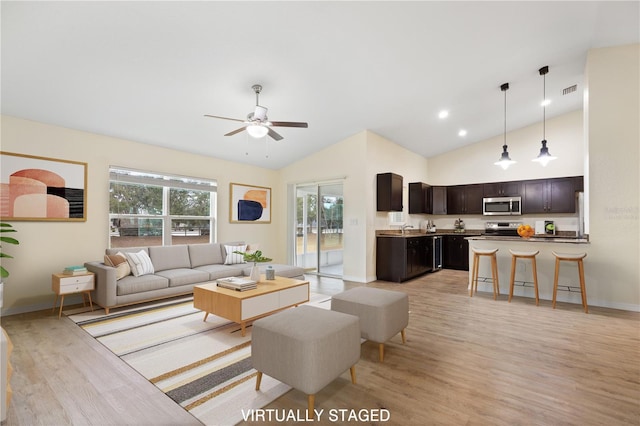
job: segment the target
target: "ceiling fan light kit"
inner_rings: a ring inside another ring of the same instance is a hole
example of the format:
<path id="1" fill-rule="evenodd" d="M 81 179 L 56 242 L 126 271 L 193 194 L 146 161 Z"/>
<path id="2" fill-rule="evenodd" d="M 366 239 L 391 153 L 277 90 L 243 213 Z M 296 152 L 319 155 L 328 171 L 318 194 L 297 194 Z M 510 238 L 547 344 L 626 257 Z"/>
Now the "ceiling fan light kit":
<path id="1" fill-rule="evenodd" d="M 510 159 L 508 151 L 507 152 L 508 147 L 506 142 L 507 126 L 507 111 L 506 92 L 509 88 L 509 83 L 505 83 L 500 86 L 502 92 L 504 92 L 504 134 L 503 151 L 501 155 L 500 160 L 494 163 L 496 165 L 501 166 L 504 171 L 512 164 L 516 163 L 516 161 Z"/>
<path id="2" fill-rule="evenodd" d="M 549 102 L 546 102 L 546 75 L 549 70 L 549 66 L 545 66 L 539 69 L 539 74 L 543 76 L 543 139 L 541 142 L 541 148 L 539 153 L 537 157 L 532 160 L 532 161 L 540 163 L 544 167 L 551 161 L 557 158 L 549 153 L 547 146 L 546 133 L 546 106 Z"/>
<path id="3" fill-rule="evenodd" d="M 277 141 L 282 140 L 282 136 L 272 129 L 272 127 L 290 127 L 307 128 L 308 124 L 304 122 L 269 121 L 267 115 L 268 108 L 259 105 L 259 95 L 262 90 L 262 86 L 256 83 L 252 88 L 256 96 L 256 105 L 254 111 L 248 114 L 246 120 L 231 118 L 220 116 L 205 114 L 206 117 L 242 122 L 246 125 L 242 127 L 225 134 L 225 136 L 232 136 L 245 130 L 252 138 L 262 138 L 268 135 L 273 139 Z"/>

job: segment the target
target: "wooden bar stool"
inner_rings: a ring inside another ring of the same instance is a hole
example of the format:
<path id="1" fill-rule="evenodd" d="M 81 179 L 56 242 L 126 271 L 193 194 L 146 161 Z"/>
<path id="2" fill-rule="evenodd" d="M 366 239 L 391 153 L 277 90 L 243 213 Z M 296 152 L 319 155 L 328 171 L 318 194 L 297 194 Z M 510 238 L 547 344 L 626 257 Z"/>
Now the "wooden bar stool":
<path id="1" fill-rule="evenodd" d="M 536 256 L 540 251 L 519 251 L 509 250 L 512 255 L 510 286 L 509 301 L 510 303 L 513 295 L 515 278 L 516 267 L 516 263 L 517 259 L 531 259 L 535 295 L 536 305 L 537 307 L 539 305 L 539 301 L 538 284 L 537 275 Z"/>
<path id="2" fill-rule="evenodd" d="M 492 249 L 484 250 L 472 248 L 473 255 L 472 277 L 470 293 L 470 297 L 473 297 L 474 287 L 477 294 L 477 287 L 479 264 L 481 256 L 489 256 L 491 259 L 491 268 L 493 284 L 494 301 L 500 293 L 499 292 L 499 286 L 496 253 L 499 249 Z"/>
<path id="3" fill-rule="evenodd" d="M 585 253 L 560 253 L 552 252 L 555 257 L 556 257 L 553 295 L 552 306 L 555 309 L 558 284 L 560 261 L 566 261 L 577 262 L 578 266 L 579 277 L 581 293 L 582 303 L 585 313 L 588 313 L 588 309 L 586 292 L 583 261 L 587 254 Z"/>

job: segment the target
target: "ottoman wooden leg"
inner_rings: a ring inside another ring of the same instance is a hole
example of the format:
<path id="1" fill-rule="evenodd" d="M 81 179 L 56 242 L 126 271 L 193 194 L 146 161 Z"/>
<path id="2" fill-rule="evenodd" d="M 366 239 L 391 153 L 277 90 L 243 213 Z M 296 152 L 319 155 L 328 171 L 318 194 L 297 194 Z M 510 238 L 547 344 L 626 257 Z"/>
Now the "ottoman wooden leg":
<path id="1" fill-rule="evenodd" d="M 402 343 L 405 344 L 406 344 L 406 342 L 405 329 L 402 329 L 401 331 Z"/>
<path id="2" fill-rule="evenodd" d="M 311 419 L 314 418 L 314 406 L 315 396 L 314 394 L 310 394 L 309 396 L 308 394 L 308 409 L 307 418 Z"/>
<path id="3" fill-rule="evenodd" d="M 353 384 L 356 384 L 356 379 L 355 368 L 355 364 L 354 366 L 350 367 L 351 379 Z"/>
<path id="4" fill-rule="evenodd" d="M 380 343 L 379 346 L 379 361 L 382 362 L 383 362 L 384 358 L 384 343 Z"/>
<path id="5" fill-rule="evenodd" d="M 255 390 L 259 390 L 260 388 L 262 376 L 262 372 L 258 371 L 257 373 L 256 380 L 256 386 Z"/>

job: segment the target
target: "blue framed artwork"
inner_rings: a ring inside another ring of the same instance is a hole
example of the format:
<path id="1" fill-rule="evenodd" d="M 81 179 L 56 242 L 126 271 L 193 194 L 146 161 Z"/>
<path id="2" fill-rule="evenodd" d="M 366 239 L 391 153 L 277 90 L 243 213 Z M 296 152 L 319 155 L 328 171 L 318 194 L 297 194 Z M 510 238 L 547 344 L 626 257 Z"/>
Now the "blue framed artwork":
<path id="1" fill-rule="evenodd" d="M 234 183 L 230 183 L 230 222 L 235 223 L 271 223 L 271 188 Z"/>

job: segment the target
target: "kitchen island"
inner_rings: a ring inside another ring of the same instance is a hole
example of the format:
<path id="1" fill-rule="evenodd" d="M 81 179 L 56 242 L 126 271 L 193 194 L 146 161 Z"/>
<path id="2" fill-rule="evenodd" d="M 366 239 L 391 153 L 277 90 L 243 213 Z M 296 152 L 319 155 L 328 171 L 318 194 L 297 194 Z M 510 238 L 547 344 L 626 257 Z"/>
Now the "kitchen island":
<path id="1" fill-rule="evenodd" d="M 539 293 L 540 300 L 552 300 L 553 294 L 553 284 L 555 269 L 555 257 L 552 252 L 563 253 L 587 253 L 584 263 L 586 287 L 586 291 L 589 305 L 604 306 L 599 300 L 600 290 L 590 278 L 592 269 L 598 267 L 595 259 L 590 262 L 589 255 L 590 245 L 587 238 L 581 238 L 562 236 L 535 236 L 527 239 L 513 236 L 497 236 L 481 235 L 465 237 L 469 242 L 469 263 L 473 262 L 473 254 L 471 249 L 498 249 L 497 256 L 499 287 L 502 297 L 498 300 L 503 300 L 508 297 L 509 291 L 511 268 L 511 254 L 509 250 L 520 251 L 540 251 L 536 257 Z M 559 275 L 557 301 L 581 305 L 581 295 L 579 289 L 579 278 L 576 264 L 567 262 L 561 262 Z M 533 279 L 530 261 L 517 260 L 514 290 L 514 297 L 525 297 L 534 298 Z M 493 293 L 490 263 L 482 258 L 479 267 L 478 291 Z M 471 283 L 471 270 L 469 276 L 469 287 Z"/>

